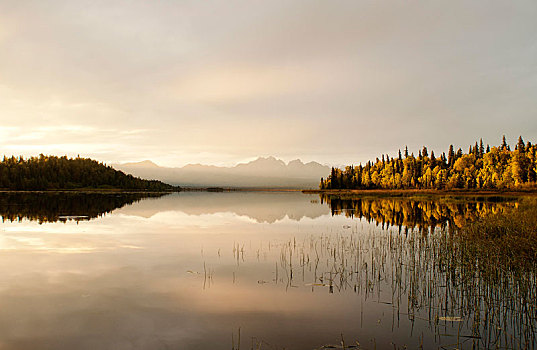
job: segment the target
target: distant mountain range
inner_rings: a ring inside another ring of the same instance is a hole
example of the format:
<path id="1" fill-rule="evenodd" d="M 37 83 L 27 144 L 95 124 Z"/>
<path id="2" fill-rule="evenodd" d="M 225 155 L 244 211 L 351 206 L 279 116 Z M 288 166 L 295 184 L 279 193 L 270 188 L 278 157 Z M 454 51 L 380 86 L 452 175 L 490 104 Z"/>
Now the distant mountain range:
<path id="1" fill-rule="evenodd" d="M 114 168 L 139 177 L 150 179 L 156 179 L 170 184 L 188 187 L 210 187 L 249 188 L 298 188 L 302 189 L 317 188 L 321 177 L 327 177 L 330 173 L 330 167 L 314 162 L 304 163 L 298 159 L 286 163 L 273 157 L 262 157 L 247 163 L 241 163 L 232 167 L 222 167 L 209 165 L 191 164 L 178 168 L 161 167 L 149 160 L 134 163 L 112 164 Z"/>

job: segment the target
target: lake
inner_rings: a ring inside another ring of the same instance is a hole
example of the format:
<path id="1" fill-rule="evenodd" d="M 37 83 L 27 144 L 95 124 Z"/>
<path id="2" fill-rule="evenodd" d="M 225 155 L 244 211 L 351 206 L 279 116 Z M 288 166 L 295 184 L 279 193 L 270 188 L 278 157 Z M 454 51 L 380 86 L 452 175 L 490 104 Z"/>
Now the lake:
<path id="1" fill-rule="evenodd" d="M 535 271 L 516 272 L 503 269 L 492 277 L 456 259 L 457 251 L 448 240 L 458 227 L 483 215 L 518 207 L 517 199 L 496 197 L 464 199 L 344 198 L 281 192 L 185 192 L 166 195 L 47 193 L 1 193 L 0 278 L 0 349 L 319 349 L 332 347 L 349 349 L 440 348 L 536 348 L 537 296 Z"/>

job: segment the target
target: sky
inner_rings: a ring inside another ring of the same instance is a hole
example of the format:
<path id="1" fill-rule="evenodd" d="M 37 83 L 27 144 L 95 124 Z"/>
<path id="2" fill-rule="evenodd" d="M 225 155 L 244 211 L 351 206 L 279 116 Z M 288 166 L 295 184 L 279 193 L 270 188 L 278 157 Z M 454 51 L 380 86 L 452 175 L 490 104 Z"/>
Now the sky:
<path id="1" fill-rule="evenodd" d="M 164 166 L 180 166 L 190 163 L 229 165 L 271 155 L 287 161 L 298 158 L 330 165 L 357 164 L 384 154 L 395 155 L 401 147 L 416 152 L 424 145 L 440 154 L 452 144 L 465 150 L 478 139 L 497 146 L 504 134 L 512 145 L 521 134 L 525 140 L 537 143 L 537 1 L 524 1 L 364 1 L 289 1 L 222 1 L 0 0 L 0 154 L 26 156 L 44 154 L 91 157 L 109 163 L 150 160 Z"/>

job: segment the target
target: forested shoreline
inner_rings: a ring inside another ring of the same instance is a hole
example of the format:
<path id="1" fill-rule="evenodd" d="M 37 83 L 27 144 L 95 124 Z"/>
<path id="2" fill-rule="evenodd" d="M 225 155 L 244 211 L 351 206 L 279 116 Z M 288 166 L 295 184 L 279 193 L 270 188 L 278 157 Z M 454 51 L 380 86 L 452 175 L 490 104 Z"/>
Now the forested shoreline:
<path id="1" fill-rule="evenodd" d="M 157 180 L 144 180 L 114 169 L 104 164 L 89 158 L 73 158 L 41 155 L 38 157 L 31 157 L 26 159 L 22 157 L 4 157 L 0 164 L 0 190 L 65 190 L 88 189 L 100 189 L 104 190 L 111 189 L 142 191 L 170 191 L 180 189 Z"/>
<path id="2" fill-rule="evenodd" d="M 415 157 L 406 147 L 403 153 L 399 150 L 397 157 L 393 158 L 388 155 L 384 155 L 373 162 L 369 161 L 365 165 L 347 166 L 343 169 L 333 167 L 327 179 L 322 178 L 319 186 L 320 190 L 345 189 L 425 189 L 446 190 L 457 189 L 478 190 L 483 189 L 496 190 L 537 189 L 537 146 L 530 142 L 524 143 L 523 138 L 519 137 L 513 151 L 507 143 L 504 135 L 501 145 L 497 147 L 484 146 L 482 140 L 469 147 L 468 153 L 464 153 L 460 147 L 456 152 L 451 144 L 447 153 L 443 153 L 437 157 L 433 151 L 429 154 L 427 147 L 423 147 Z"/>

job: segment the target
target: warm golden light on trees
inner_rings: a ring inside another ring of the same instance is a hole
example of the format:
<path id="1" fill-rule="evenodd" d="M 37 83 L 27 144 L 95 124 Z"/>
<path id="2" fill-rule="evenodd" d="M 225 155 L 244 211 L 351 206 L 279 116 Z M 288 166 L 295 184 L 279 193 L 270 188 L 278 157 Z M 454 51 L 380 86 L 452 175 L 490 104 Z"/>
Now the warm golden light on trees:
<path id="1" fill-rule="evenodd" d="M 382 156 L 382 160 L 376 159 L 375 163 L 369 162 L 364 166 L 347 166 L 344 170 L 333 168 L 330 176 L 321 182 L 320 189 L 510 189 L 533 185 L 537 180 L 537 146 L 530 143 L 525 144 L 520 136 L 514 151 L 510 150 L 504 135 L 501 146 L 491 148 L 487 145 L 486 152 L 482 140 L 469 148 L 469 154 L 464 154 L 460 149 L 455 153 L 452 144 L 449 148 L 447 157 L 444 152 L 438 159 L 424 147 L 416 157 L 405 148 L 405 157 L 391 158 Z"/>

